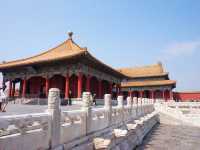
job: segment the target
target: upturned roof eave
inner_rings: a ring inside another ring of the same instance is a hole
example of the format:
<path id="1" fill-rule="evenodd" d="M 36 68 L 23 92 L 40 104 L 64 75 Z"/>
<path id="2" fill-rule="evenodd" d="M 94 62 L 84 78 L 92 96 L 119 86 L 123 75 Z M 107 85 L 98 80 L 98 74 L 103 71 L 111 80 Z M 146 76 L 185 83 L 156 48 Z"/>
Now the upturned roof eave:
<path id="1" fill-rule="evenodd" d="M 136 87 L 145 87 L 156 86 L 160 86 L 171 85 L 175 87 L 176 87 L 176 81 L 174 80 L 169 80 L 173 83 L 165 83 L 161 84 L 163 83 L 159 83 L 155 84 L 157 83 L 152 84 L 148 84 L 138 85 L 130 85 L 126 84 L 128 85 L 124 84 L 124 86 L 122 82 L 121 86 L 125 88 Z M 162 81 L 161 80 L 161 82 L 162 82 Z"/>
<path id="2" fill-rule="evenodd" d="M 142 78 L 155 77 L 165 77 L 166 75 L 166 77 L 170 74 L 167 72 L 159 74 L 147 74 L 135 76 L 129 76 L 131 75 L 127 76 L 129 75 L 126 76 L 131 79 Z M 124 73 L 124 75 L 125 75 L 125 74 Z"/>
<path id="3" fill-rule="evenodd" d="M 1 71 L 13 68 L 23 67 L 27 66 L 40 64 L 52 62 L 65 60 L 66 59 L 71 59 L 77 57 L 78 57 L 85 54 L 85 51 L 78 53 L 73 55 L 67 56 L 62 57 L 53 59 L 49 59 L 38 61 L 26 63 L 17 64 L 8 66 L 3 66 L 1 67 L 0 65 L 0 72 L 3 72 Z"/>
<path id="4" fill-rule="evenodd" d="M 86 55 L 92 59 L 96 62 L 100 64 L 108 69 L 113 73 L 120 77 L 122 79 L 128 78 L 129 77 L 125 75 L 117 70 L 106 64 L 101 61 L 95 57 L 88 51 L 87 50 Z"/>
<path id="5" fill-rule="evenodd" d="M 125 78 L 129 78 L 111 67 L 102 62 L 93 56 L 87 51 L 82 51 L 75 55 L 68 56 L 52 59 L 50 59 L 39 61 L 26 64 L 25 63 L 23 64 L 17 64 L 9 66 L 1 67 L 0 68 L 0 72 L 4 72 L 2 71 L 13 68 L 24 67 L 32 65 L 42 64 L 52 62 L 65 60 L 69 60 L 77 57 L 84 56 L 90 57 L 92 59 L 97 63 L 100 64 L 108 69 L 108 71 L 109 71 L 113 74 L 117 76 L 122 79 Z"/>

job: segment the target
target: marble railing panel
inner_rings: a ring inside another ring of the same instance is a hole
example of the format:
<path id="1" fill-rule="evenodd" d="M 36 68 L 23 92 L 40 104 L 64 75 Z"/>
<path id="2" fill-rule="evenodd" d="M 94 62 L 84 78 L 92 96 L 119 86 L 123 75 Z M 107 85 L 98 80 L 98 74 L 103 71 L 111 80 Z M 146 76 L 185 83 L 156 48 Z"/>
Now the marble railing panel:
<path id="1" fill-rule="evenodd" d="M 50 118 L 49 114 L 45 113 L 42 113 L 38 114 L 32 114 L 22 115 L 4 116 L 0 117 L 0 149 L 5 149 L 16 150 L 14 149 L 27 150 L 25 149 L 34 150 L 39 148 L 41 149 L 45 149 L 49 148 L 50 134 Z"/>
<path id="2" fill-rule="evenodd" d="M 86 115 L 84 111 L 83 110 L 79 110 L 77 111 L 63 111 L 61 117 L 61 143 L 64 143 L 69 142 L 77 138 L 78 138 L 82 137 L 86 135 Z"/>
<path id="3" fill-rule="evenodd" d="M 112 125 L 121 123 L 123 119 L 123 112 L 122 108 L 120 108 L 116 106 L 112 108 L 112 112 L 111 123 Z"/>
<path id="4" fill-rule="evenodd" d="M 91 117 L 90 121 L 89 125 L 90 123 L 90 128 L 88 132 L 90 133 L 91 132 L 97 131 L 105 128 L 109 126 L 109 119 L 104 108 L 95 108 L 97 109 L 93 109 L 91 112 Z"/>
<path id="5" fill-rule="evenodd" d="M 49 115 L 46 113 L 41 113 L 37 114 L 31 114 L 19 115 L 5 116 L 1 116 L 0 119 L 0 136 L 6 136 L 19 133 L 20 134 L 25 134 L 29 131 L 35 130 L 37 129 L 48 130 L 49 126 Z"/>

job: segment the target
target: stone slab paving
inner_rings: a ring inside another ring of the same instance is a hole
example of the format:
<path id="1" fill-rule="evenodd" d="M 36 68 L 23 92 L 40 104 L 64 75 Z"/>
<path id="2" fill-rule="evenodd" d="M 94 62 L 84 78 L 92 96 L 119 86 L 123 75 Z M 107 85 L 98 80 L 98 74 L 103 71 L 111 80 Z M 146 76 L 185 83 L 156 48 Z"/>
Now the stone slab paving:
<path id="1" fill-rule="evenodd" d="M 157 124 L 153 129 L 145 138 L 143 142 L 140 146 L 135 149 L 137 150 L 200 150 L 200 128 L 196 127 L 183 126 L 175 125 L 164 124 L 160 123 L 162 124 Z"/>

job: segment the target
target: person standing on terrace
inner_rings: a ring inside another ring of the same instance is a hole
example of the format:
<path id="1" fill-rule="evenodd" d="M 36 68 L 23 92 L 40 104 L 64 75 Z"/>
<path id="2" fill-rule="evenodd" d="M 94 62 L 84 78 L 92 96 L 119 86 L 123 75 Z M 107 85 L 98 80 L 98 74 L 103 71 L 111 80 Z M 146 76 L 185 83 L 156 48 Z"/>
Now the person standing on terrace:
<path id="1" fill-rule="evenodd" d="M 0 111 L 3 112 L 5 111 L 5 107 L 3 107 L 3 102 L 5 102 L 7 97 L 6 96 L 5 92 L 4 92 L 6 88 L 5 84 L 2 89 L 1 87 L 0 90 Z"/>

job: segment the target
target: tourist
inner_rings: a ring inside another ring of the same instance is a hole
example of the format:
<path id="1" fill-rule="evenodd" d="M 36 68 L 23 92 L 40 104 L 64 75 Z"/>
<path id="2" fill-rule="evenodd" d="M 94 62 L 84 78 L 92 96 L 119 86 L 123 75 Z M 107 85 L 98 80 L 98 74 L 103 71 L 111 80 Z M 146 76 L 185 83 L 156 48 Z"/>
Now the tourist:
<path id="1" fill-rule="evenodd" d="M 71 105 L 72 105 L 72 99 L 71 101 L 72 93 L 70 89 L 69 93 L 69 97 L 68 104 Z"/>
<path id="2" fill-rule="evenodd" d="M 3 100 L 1 96 L 2 94 L 1 95 L 2 91 L 1 93 L 2 89 L 0 89 L 0 111 L 2 111 L 2 106 Z"/>
<path id="3" fill-rule="evenodd" d="M 96 107 L 96 94 L 93 94 L 93 103 Z"/>
<path id="4" fill-rule="evenodd" d="M 4 108 L 3 106 L 3 102 L 7 101 L 6 100 L 6 94 L 4 92 L 6 88 L 6 86 L 3 86 L 3 88 L 0 88 L 0 111 L 4 112 L 5 110 L 6 102 Z"/>

